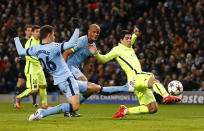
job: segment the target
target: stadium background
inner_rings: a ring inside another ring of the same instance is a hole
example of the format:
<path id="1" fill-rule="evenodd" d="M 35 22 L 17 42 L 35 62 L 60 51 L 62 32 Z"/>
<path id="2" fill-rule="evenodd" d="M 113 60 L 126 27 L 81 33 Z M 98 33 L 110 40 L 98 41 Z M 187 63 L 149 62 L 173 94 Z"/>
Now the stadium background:
<path id="1" fill-rule="evenodd" d="M 134 45 L 134 49 L 141 63 L 143 71 L 153 72 L 158 79 L 166 86 L 172 80 L 176 79 L 182 82 L 184 87 L 184 91 L 204 91 L 204 50 L 203 46 L 204 34 L 203 30 L 204 24 L 204 2 L 201 0 L 167 0 L 164 2 L 161 0 L 119 0 L 115 1 L 109 0 L 56 0 L 36 0 L 32 1 L 22 0 L 1 0 L 0 3 L 0 61 L 0 93 L 12 93 L 17 81 L 18 63 L 15 58 L 18 57 L 13 41 L 6 31 L 6 27 L 13 27 L 17 28 L 19 37 L 24 37 L 24 27 L 26 24 L 39 25 L 43 25 L 48 24 L 54 26 L 56 31 L 56 41 L 59 42 L 67 41 L 74 30 L 70 25 L 70 21 L 71 17 L 78 17 L 80 21 L 81 36 L 87 33 L 88 26 L 92 23 L 96 23 L 100 25 L 102 30 L 98 41 L 97 42 L 97 46 L 101 51 L 104 54 L 110 51 L 112 47 L 116 46 L 118 41 L 118 35 L 121 29 L 129 29 L 131 32 L 136 25 L 141 30 L 141 34 Z M 81 65 L 81 70 L 82 68 L 89 81 L 105 86 L 110 85 L 122 85 L 126 83 L 126 75 L 115 61 L 112 61 L 106 64 L 102 64 L 96 61 L 95 57 L 92 57 Z M 47 81 L 49 82 L 48 89 L 49 93 L 58 89 L 53 87 L 52 82 L 52 78 L 47 77 Z"/>

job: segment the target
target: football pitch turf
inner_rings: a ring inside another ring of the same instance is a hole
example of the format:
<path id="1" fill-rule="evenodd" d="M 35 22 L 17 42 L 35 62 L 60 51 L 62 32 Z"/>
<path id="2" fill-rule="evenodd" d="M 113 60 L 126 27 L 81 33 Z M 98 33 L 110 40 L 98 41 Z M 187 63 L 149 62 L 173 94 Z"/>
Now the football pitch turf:
<path id="1" fill-rule="evenodd" d="M 29 121 L 27 120 L 30 114 L 34 113 L 36 110 L 36 108 L 33 108 L 31 104 L 27 103 L 22 103 L 22 109 L 18 110 L 13 107 L 11 103 L 0 103 L 0 131 L 5 131 L 9 130 L 12 131 L 16 130 L 23 131 L 27 130 L 31 131 L 35 130 L 42 131 L 75 131 L 84 131 L 88 130 L 103 131 L 160 131 L 204 131 L 204 105 L 159 105 L 159 110 L 156 114 L 136 115 L 129 115 L 124 118 L 120 119 L 112 119 L 113 114 L 118 110 L 120 105 L 102 104 L 82 104 L 78 112 L 83 116 L 79 118 L 66 118 L 61 114 L 54 115 L 46 117 L 39 121 Z M 136 106 L 134 105 L 126 105 L 129 107 Z M 53 106 L 57 104 L 52 104 Z"/>

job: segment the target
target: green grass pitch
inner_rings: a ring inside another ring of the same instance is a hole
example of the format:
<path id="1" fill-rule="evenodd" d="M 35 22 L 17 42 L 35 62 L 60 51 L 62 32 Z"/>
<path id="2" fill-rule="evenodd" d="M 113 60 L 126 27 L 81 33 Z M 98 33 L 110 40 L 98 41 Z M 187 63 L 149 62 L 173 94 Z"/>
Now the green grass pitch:
<path id="1" fill-rule="evenodd" d="M 59 114 L 46 117 L 39 121 L 29 121 L 27 120 L 30 114 L 34 113 L 36 109 L 30 104 L 22 103 L 22 109 L 18 110 L 13 107 L 11 103 L 0 103 L 0 131 L 8 131 L 6 130 L 15 131 L 13 130 L 25 131 L 27 130 L 32 131 L 34 130 L 39 131 L 85 131 L 89 130 L 98 131 L 157 131 L 204 131 L 204 105 L 159 105 L 159 110 L 156 114 L 136 115 L 129 115 L 122 119 L 112 119 L 113 114 L 119 109 L 119 105 L 101 104 L 82 104 L 78 112 L 83 116 L 79 118 L 67 118 L 63 117 L 63 114 Z M 136 105 L 127 105 L 129 107 Z M 57 105 L 53 104 L 52 106 Z"/>

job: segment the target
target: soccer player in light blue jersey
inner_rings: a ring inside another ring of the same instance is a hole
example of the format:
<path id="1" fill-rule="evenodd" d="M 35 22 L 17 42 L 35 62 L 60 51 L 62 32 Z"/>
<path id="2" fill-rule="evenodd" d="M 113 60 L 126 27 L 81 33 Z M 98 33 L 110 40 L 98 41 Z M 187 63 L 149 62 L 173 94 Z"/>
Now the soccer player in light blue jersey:
<path id="1" fill-rule="evenodd" d="M 19 55 L 23 55 L 36 56 L 38 59 L 42 64 L 47 71 L 53 76 L 54 80 L 54 85 L 58 85 L 61 91 L 65 93 L 66 94 L 67 102 L 46 110 L 42 109 L 38 109 L 34 114 L 30 115 L 29 120 L 39 120 L 47 116 L 59 113 L 74 111 L 78 110 L 80 105 L 80 99 L 78 85 L 72 74 L 66 64 L 63 58 L 61 53 L 65 50 L 74 47 L 76 42 L 78 41 L 79 31 L 78 19 L 74 19 L 74 25 L 76 28 L 74 32 L 74 33 L 69 41 L 64 43 L 57 43 L 53 41 L 55 40 L 54 33 L 54 28 L 48 25 L 41 27 L 40 33 L 40 37 L 42 41 L 42 43 L 38 45 L 31 47 L 27 49 L 23 48 L 20 42 L 19 37 L 17 37 L 17 33 L 16 30 L 12 29 L 9 30 L 11 35 L 14 37 L 16 48 L 17 46 L 17 51 Z"/>
<path id="2" fill-rule="evenodd" d="M 95 43 L 95 42 L 98 38 L 100 33 L 100 27 L 96 24 L 92 24 L 89 26 L 88 33 L 88 34 L 83 36 L 79 38 L 77 44 L 73 48 L 66 50 L 63 54 L 63 56 L 70 70 L 78 81 L 79 88 L 80 92 L 80 101 L 81 103 L 88 98 L 91 94 L 95 93 L 99 93 L 103 95 L 109 95 L 122 92 L 126 92 L 130 91 L 133 92 L 134 90 L 134 85 L 129 84 L 129 83 L 123 86 L 116 86 L 102 87 L 99 85 L 89 82 L 88 81 L 86 77 L 80 70 L 78 67 L 82 62 L 90 56 L 93 56 L 88 49 L 89 46 L 96 46 Z M 80 115 L 74 112 L 67 112 L 69 113 L 65 113 L 64 116 L 72 117 L 79 117 Z M 131 81 L 130 83 L 135 83 Z"/>

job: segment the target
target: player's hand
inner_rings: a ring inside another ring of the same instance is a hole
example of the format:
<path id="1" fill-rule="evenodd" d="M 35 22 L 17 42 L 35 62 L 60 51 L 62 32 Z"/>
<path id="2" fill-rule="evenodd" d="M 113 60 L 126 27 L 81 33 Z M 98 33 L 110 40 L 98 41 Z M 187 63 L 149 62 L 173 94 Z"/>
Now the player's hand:
<path id="1" fill-rule="evenodd" d="M 138 28 L 136 26 L 134 29 L 134 34 L 138 36 L 139 36 L 140 32 Z"/>
<path id="2" fill-rule="evenodd" d="M 92 45 L 89 45 L 88 48 L 92 55 L 93 54 L 94 55 L 98 53 L 98 51 L 96 47 L 97 46 Z"/>
<path id="3" fill-rule="evenodd" d="M 74 28 L 79 28 L 79 22 L 78 18 L 73 18 L 73 22 Z"/>
<path id="4" fill-rule="evenodd" d="M 8 30 L 7 30 L 9 35 L 14 38 L 18 36 L 17 33 L 16 29 L 14 28 L 8 28 Z"/>

